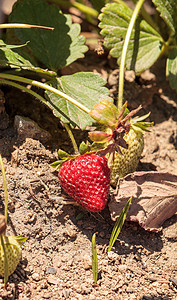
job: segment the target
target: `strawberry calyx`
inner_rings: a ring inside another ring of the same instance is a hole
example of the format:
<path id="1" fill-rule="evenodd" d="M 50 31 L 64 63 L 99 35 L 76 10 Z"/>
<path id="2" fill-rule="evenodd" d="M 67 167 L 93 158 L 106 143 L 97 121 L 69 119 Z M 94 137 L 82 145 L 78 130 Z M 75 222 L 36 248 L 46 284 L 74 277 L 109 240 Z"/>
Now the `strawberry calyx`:
<path id="1" fill-rule="evenodd" d="M 151 128 L 153 126 L 153 122 L 141 122 L 144 120 L 149 117 L 150 113 L 149 111 L 149 113 L 140 117 L 137 116 L 137 117 L 131 119 L 131 126 L 133 130 L 134 128 L 134 131 L 141 131 L 143 133 L 144 131 L 149 132 L 151 131 L 147 128 Z"/>
<path id="2" fill-rule="evenodd" d="M 52 163 L 51 166 L 57 171 L 62 165 L 62 164 L 68 160 L 73 160 L 77 158 L 77 157 L 83 155 L 81 156 L 86 155 L 90 153 L 94 153 L 97 152 L 98 149 L 100 149 L 99 145 L 96 144 L 98 143 L 94 143 L 90 144 L 87 140 L 86 144 L 85 142 L 81 142 L 80 146 L 79 147 L 79 152 L 74 154 L 70 154 L 66 152 L 61 149 L 58 150 L 58 157 L 61 159 Z"/>
<path id="3" fill-rule="evenodd" d="M 64 162 L 70 159 L 74 159 L 79 156 L 95 152 L 97 155 L 104 156 L 109 153 L 108 166 L 110 166 L 114 160 L 114 155 L 115 151 L 122 155 L 123 155 L 120 147 L 128 149 L 128 145 L 124 138 L 125 135 L 128 134 L 131 128 L 135 131 L 149 131 L 148 128 L 152 127 L 153 123 L 143 121 L 150 115 L 150 113 L 140 117 L 137 116 L 133 118 L 133 117 L 142 107 L 141 105 L 136 109 L 129 111 L 127 107 L 127 102 L 119 109 L 109 100 L 103 100 L 94 106 L 94 109 L 90 111 L 89 115 L 99 123 L 97 124 L 102 124 L 105 130 L 103 131 L 96 130 L 88 133 L 90 140 L 94 143 L 90 144 L 87 140 L 87 142 L 82 142 L 79 147 L 79 152 L 71 155 L 64 151 L 59 148 L 58 155 L 60 159 L 52 163 L 51 166 L 58 170 Z"/>
<path id="4" fill-rule="evenodd" d="M 27 237 L 23 237 L 22 235 L 16 236 L 10 236 L 2 234 L 4 241 L 6 245 L 12 245 L 16 247 L 18 246 L 15 244 L 15 241 L 19 243 L 21 245 L 29 238 Z"/>
<path id="5" fill-rule="evenodd" d="M 24 237 L 21 235 L 17 235 L 19 236 L 14 236 L 14 238 L 21 246 L 28 238 L 29 237 Z"/>
<path id="6" fill-rule="evenodd" d="M 153 126 L 153 122 L 143 122 L 149 115 L 150 113 L 145 115 L 141 117 L 137 117 L 131 118 L 142 108 L 141 104 L 137 109 L 130 111 L 127 108 L 127 101 L 118 112 L 117 108 L 112 102 L 109 111 L 108 104 L 109 101 L 106 101 L 106 104 L 102 111 L 104 114 L 104 118 L 101 119 L 96 109 L 99 109 L 99 105 L 96 105 L 91 113 L 98 117 L 97 119 L 100 123 L 100 119 L 103 124 L 107 127 L 105 131 L 97 131 L 89 132 L 89 136 L 92 141 L 96 143 L 102 143 L 105 147 L 97 152 L 98 155 L 104 156 L 109 153 L 108 164 L 110 167 L 114 160 L 115 151 L 122 155 L 121 147 L 127 149 L 128 149 L 128 145 L 124 138 L 125 135 L 128 134 L 131 128 L 136 131 L 141 131 L 142 133 L 145 131 L 150 131 L 147 129 Z M 111 123 L 106 118 L 112 113 Z M 110 112 L 106 114 L 106 109 Z M 117 116 L 117 121 L 114 120 Z M 112 107 L 115 106 L 115 108 Z M 108 143 L 111 142 L 113 143 Z M 117 114 L 116 111 L 117 110 Z"/>

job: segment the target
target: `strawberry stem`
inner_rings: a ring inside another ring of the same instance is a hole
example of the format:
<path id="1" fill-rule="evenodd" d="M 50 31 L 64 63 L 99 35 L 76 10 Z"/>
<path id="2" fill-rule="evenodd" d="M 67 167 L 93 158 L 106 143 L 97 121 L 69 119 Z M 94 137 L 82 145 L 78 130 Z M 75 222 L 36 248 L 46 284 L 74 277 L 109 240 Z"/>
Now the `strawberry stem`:
<path id="1" fill-rule="evenodd" d="M 77 144 L 71 129 L 70 125 L 67 123 L 63 123 L 64 126 L 71 140 L 74 150 L 76 154 L 79 153 L 79 148 L 78 150 Z"/>
<path id="2" fill-rule="evenodd" d="M 30 89 L 29 89 L 22 85 L 16 83 L 9 80 L 6 80 L 0 79 L 0 83 L 4 85 L 9 85 L 21 90 L 22 90 L 30 94 L 44 103 L 47 104 L 47 100 L 41 96 L 37 93 Z"/>
<path id="3" fill-rule="evenodd" d="M 122 107 L 123 103 L 123 99 L 124 81 L 124 77 L 125 67 L 126 57 L 128 46 L 133 28 L 137 17 L 140 10 L 144 2 L 144 0 L 139 0 L 134 10 L 129 24 L 124 42 L 123 48 L 122 50 L 120 66 L 119 80 L 119 84 L 118 101 L 118 109 L 120 109 Z"/>
<path id="4" fill-rule="evenodd" d="M 8 203 L 8 199 L 7 186 L 5 172 L 4 164 L 3 163 L 1 153 L 0 155 L 0 164 L 2 172 L 3 180 L 4 187 L 5 203 L 5 221 L 7 224 L 7 217 Z"/>
<path id="5" fill-rule="evenodd" d="M 37 28 L 50 30 L 54 30 L 54 28 L 52 27 L 41 26 L 35 25 L 25 24 L 13 23 L 7 24 L 3 23 L 5 24 L 0 24 L 0 29 L 15 28 L 27 28 L 25 29 L 30 28 Z"/>
<path id="6" fill-rule="evenodd" d="M 15 81 L 17 81 L 25 83 L 36 86 L 45 90 L 47 90 L 56 94 L 60 96 L 73 104 L 88 114 L 89 114 L 90 110 L 86 107 L 80 103 L 79 102 L 68 95 L 60 91 L 55 88 L 52 87 L 47 84 L 42 83 L 38 81 L 29 79 L 22 77 L 10 74 L 8 74 L 0 73 L 0 81 L 2 77 L 3 78 L 8 79 Z"/>
<path id="7" fill-rule="evenodd" d="M 70 1 L 62 0 L 50 0 L 49 2 L 55 3 L 56 4 L 60 4 L 62 6 L 70 8 L 70 7 L 74 7 L 81 11 L 81 12 L 86 14 L 87 15 L 97 18 L 98 17 L 98 13 L 95 9 L 90 7 L 87 5 L 85 5 L 76 1 L 68 2 Z"/>

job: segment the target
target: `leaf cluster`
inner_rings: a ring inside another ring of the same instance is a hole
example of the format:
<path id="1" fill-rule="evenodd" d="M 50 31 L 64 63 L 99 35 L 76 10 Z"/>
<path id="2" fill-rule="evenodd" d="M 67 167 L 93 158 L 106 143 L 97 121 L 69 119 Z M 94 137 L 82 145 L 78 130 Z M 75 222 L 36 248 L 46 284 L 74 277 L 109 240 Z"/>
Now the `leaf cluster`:
<path id="1" fill-rule="evenodd" d="M 160 23 L 151 18 L 151 16 L 146 12 L 144 8 L 141 11 L 141 15 L 137 18 L 134 29 L 133 29 L 127 51 L 126 64 L 127 69 L 134 70 L 138 73 L 140 73 L 152 66 L 161 55 L 166 55 L 167 59 L 166 68 L 166 75 L 172 88 L 177 88 L 177 13 L 176 15 L 177 8 L 177 4 L 176 0 L 152 0 L 156 8 L 156 10 L 160 15 L 161 19 Z M 133 11 L 128 6 L 124 1 L 117 0 L 116 3 L 109 3 L 102 9 L 102 13 L 99 15 L 101 32 L 104 38 L 104 45 L 110 50 L 110 54 L 117 59 L 117 60 L 120 65 L 120 58 L 125 36 L 130 22 Z M 164 26 L 161 26 L 162 22 Z"/>
<path id="2" fill-rule="evenodd" d="M 97 103 L 102 99 L 109 98 L 109 90 L 104 87 L 105 81 L 97 74 L 89 72 L 80 72 L 67 76 L 59 76 L 60 72 L 63 67 L 67 66 L 79 58 L 83 58 L 87 48 L 85 44 L 85 38 L 80 33 L 81 29 L 79 24 L 72 24 L 71 16 L 61 12 L 57 6 L 48 4 L 45 0 L 24 0 L 16 2 L 9 17 L 9 21 L 13 23 L 24 23 L 54 27 L 53 31 L 35 28 L 27 29 L 9 29 L 7 34 L 6 41 L 0 40 L 0 68 L 5 69 L 6 73 L 10 72 L 14 74 L 20 74 L 34 77 L 45 78 L 47 84 L 72 97 L 90 110 Z M 46 90 L 44 103 L 50 107 L 55 115 L 60 118 L 61 122 L 65 123 L 69 123 L 74 127 L 76 126 L 83 129 L 93 123 L 93 119 L 86 112 L 82 111 L 76 106 L 59 96 Z M 14 42 L 18 45 L 7 45 L 14 44 Z"/>

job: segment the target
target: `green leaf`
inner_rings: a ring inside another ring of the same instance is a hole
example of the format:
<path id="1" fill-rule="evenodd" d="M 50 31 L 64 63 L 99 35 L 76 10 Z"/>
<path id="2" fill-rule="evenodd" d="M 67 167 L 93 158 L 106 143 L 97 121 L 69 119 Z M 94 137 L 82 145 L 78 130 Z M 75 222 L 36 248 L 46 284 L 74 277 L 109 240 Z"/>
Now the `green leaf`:
<path id="1" fill-rule="evenodd" d="M 65 159 L 68 158 L 69 154 L 61 149 L 58 150 L 58 155 L 61 159 Z"/>
<path id="2" fill-rule="evenodd" d="M 173 33 L 177 33 L 177 1 L 175 0 L 152 0 L 153 2 L 156 6 L 158 11 L 159 11 L 160 15 L 164 20 L 169 27 L 170 27 L 173 32 Z"/>
<path id="3" fill-rule="evenodd" d="M 79 153 L 82 155 L 86 153 L 90 148 L 90 144 L 89 146 L 88 140 L 86 144 L 83 140 L 79 146 Z"/>
<path id="4" fill-rule="evenodd" d="M 27 41 L 25 44 L 21 45 L 9 45 L 5 44 L 1 39 L 0 41 L 0 48 L 4 49 L 2 48 L 11 49 L 15 49 L 23 47 L 27 45 L 28 43 Z"/>
<path id="5" fill-rule="evenodd" d="M 21 235 L 17 236 L 15 236 L 16 241 L 17 241 L 21 244 L 25 242 L 28 238 L 29 237 L 24 237 Z"/>
<path id="6" fill-rule="evenodd" d="M 177 48 L 174 48 L 170 51 L 169 56 L 167 60 L 166 75 L 168 80 L 169 80 L 171 88 L 173 88 L 177 90 Z"/>
<path id="7" fill-rule="evenodd" d="M 32 52 L 35 57 L 47 67 L 52 70 L 56 71 L 65 66 L 68 65 L 74 61 L 79 58 L 84 57 L 83 53 L 87 51 L 87 47 L 84 45 L 85 39 L 83 36 L 80 36 L 80 24 L 72 24 L 72 20 L 70 15 L 64 15 L 56 6 L 47 4 L 47 2 L 43 0 L 22 0 L 15 3 L 13 10 L 9 18 L 10 22 L 21 23 L 27 23 L 37 25 L 42 25 L 56 28 L 52 31 L 49 31 L 41 29 L 16 29 L 15 33 L 19 40 L 24 43 L 27 41 L 30 41 L 28 45 Z"/>
<path id="8" fill-rule="evenodd" d="M 16 52 L 15 51 L 16 48 L 19 48 L 19 45 L 9 45 L 5 44 L 1 39 L 0 41 L 0 67 L 4 67 L 19 68 L 25 70 L 33 71 L 36 72 L 41 73 L 45 75 L 54 75 L 55 73 L 51 71 L 43 70 L 42 68 L 36 67 L 28 60 Z"/>
<path id="9" fill-rule="evenodd" d="M 10 67 L 14 68 L 18 68 L 31 69 L 35 67 L 27 60 L 21 56 L 17 53 L 13 51 L 11 47 L 13 46 L 11 45 L 6 45 L 1 39 L 0 42 L 0 63 L 2 67 L 10 66 Z M 14 45 L 13 45 L 14 48 L 16 46 Z M 17 46 L 19 46 L 18 44 Z"/>
<path id="10" fill-rule="evenodd" d="M 96 237 L 95 232 L 92 237 L 92 270 L 94 282 L 95 284 L 97 283 L 98 273 L 98 262 L 97 257 L 96 242 Z"/>
<path id="11" fill-rule="evenodd" d="M 160 54 L 162 46 L 164 42 L 161 36 L 145 21 L 138 17 L 135 24 L 135 28 L 133 29 L 128 48 L 126 60 L 126 64 L 127 68 L 140 72 L 148 68 L 156 61 Z M 102 9 L 103 13 L 100 14 L 99 18 L 101 22 L 99 25 L 101 29 L 101 33 L 104 37 L 104 45 L 109 49 L 111 49 L 110 54 L 118 59 L 119 65 L 124 41 L 125 37 L 129 24 L 132 14 L 132 10 L 128 6 L 124 4 L 112 3 L 113 4 L 108 4 Z"/>
<path id="12" fill-rule="evenodd" d="M 47 84 L 49 84 L 63 92 L 72 97 L 79 102 L 84 105 L 89 109 L 93 109 L 94 105 L 100 101 L 104 99 L 112 99 L 108 97 L 109 90 L 103 86 L 106 82 L 99 75 L 89 72 L 80 72 L 72 75 L 65 76 L 59 77 L 61 78 L 54 79 Z M 63 98 L 46 90 L 46 94 L 48 98 L 48 106 L 52 109 L 54 114 L 61 119 L 62 122 L 67 123 L 71 123 L 72 126 L 77 126 L 83 130 L 86 126 L 92 125 L 93 119 L 86 113 L 74 105 Z"/>
<path id="13" fill-rule="evenodd" d="M 108 251 L 112 251 L 111 250 L 115 242 L 116 241 L 119 234 L 125 221 L 128 210 L 131 203 L 132 197 L 131 197 L 126 204 L 123 209 L 119 217 L 116 222 L 112 231 L 112 233 L 110 239 L 108 250 Z"/>

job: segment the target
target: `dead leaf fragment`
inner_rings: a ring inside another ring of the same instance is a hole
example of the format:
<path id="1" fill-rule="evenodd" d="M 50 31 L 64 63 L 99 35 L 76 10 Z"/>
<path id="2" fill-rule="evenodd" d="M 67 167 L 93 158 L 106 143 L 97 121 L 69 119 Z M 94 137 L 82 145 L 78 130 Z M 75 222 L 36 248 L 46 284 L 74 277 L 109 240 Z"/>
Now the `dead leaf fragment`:
<path id="1" fill-rule="evenodd" d="M 127 215 L 127 220 L 137 222 L 146 230 L 153 231 L 157 232 L 161 230 L 162 223 L 172 216 L 177 212 L 177 176 L 169 173 L 153 172 L 136 172 L 127 176 L 123 179 L 120 182 L 118 193 L 115 197 L 114 196 L 109 204 L 109 207 L 112 220 L 116 220 L 119 216 L 123 208 L 130 197 L 133 195 L 132 204 Z"/>

